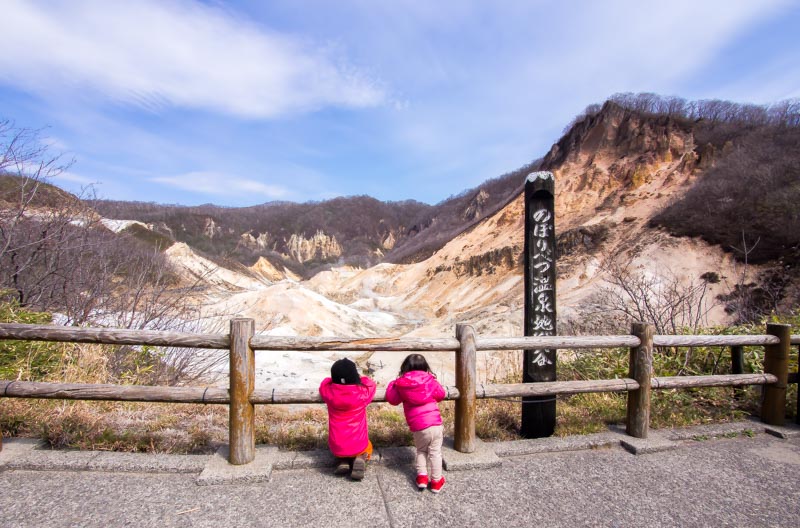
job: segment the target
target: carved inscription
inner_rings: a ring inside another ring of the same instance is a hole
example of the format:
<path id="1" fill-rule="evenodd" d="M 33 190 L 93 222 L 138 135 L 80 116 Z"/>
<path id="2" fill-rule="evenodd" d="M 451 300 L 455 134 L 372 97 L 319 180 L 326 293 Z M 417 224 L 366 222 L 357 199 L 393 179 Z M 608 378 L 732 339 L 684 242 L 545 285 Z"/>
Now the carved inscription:
<path id="1" fill-rule="evenodd" d="M 552 213 L 546 209 L 542 208 L 534 210 L 532 217 L 533 225 L 531 242 L 533 250 L 531 254 L 533 271 L 530 305 L 533 310 L 533 320 L 531 330 L 531 336 L 555 335 L 555 287 L 553 278 L 554 274 L 555 259 L 554 248 L 551 244 L 550 240 L 553 228 Z M 535 349 L 533 353 L 533 363 L 539 366 L 551 365 L 553 361 L 549 356 L 546 349 Z"/>

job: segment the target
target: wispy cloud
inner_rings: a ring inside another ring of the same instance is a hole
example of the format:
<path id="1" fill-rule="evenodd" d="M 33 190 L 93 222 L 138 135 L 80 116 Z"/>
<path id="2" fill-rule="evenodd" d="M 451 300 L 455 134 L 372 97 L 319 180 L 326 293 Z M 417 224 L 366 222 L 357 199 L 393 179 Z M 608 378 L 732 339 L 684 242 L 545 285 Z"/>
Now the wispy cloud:
<path id="1" fill-rule="evenodd" d="M 321 199 L 339 194 L 367 193 L 386 199 L 414 198 L 434 202 L 544 155 L 569 121 L 589 103 L 600 103 L 615 92 L 652 92 L 694 99 L 717 98 L 764 103 L 798 95 L 800 54 L 795 35 L 800 6 L 797 0 L 675 0 L 665 3 L 618 0 L 587 2 L 539 0 L 462 1 L 275 0 L 270 2 L 202 0 L 137 0 L 129 3 L 91 0 L 0 0 L 0 113 L 30 112 L 27 122 L 50 125 L 74 154 L 80 174 L 96 177 L 110 197 L 182 202 L 202 200 L 247 205 L 258 199 Z M 373 111 L 340 111 L 371 106 Z"/>
<path id="2" fill-rule="evenodd" d="M 194 193 L 207 195 L 211 197 L 223 195 L 228 196 L 241 196 L 250 199 L 257 197 L 269 199 L 278 199 L 286 197 L 289 193 L 288 189 L 282 186 L 267 184 L 259 181 L 242 178 L 227 174 L 215 172 L 191 172 L 183 174 L 165 177 L 152 177 L 149 181 L 166 185 Z"/>
<path id="3" fill-rule="evenodd" d="M 59 184 L 61 181 L 73 183 L 83 186 L 89 186 L 94 185 L 97 181 L 87 177 L 73 172 L 67 171 L 62 171 L 54 177 L 55 180 L 59 180 Z"/>
<path id="4" fill-rule="evenodd" d="M 92 0 L 76 0 L 68 2 L 34 2 L 18 0 L 5 0 L 2 7 L 3 47 L 0 57 L 1 82 L 50 98 L 79 95 L 116 101 L 156 110 L 169 105 L 192 109 L 200 109 L 250 118 L 268 118 L 330 106 L 363 107 L 381 104 L 385 98 L 381 85 L 351 65 L 331 47 L 269 30 L 220 8 L 185 0 L 146 0 L 134 2 L 111 2 Z"/>
<path id="5" fill-rule="evenodd" d="M 763 21 L 792 6 L 788 0 L 766 0 L 759 2 L 720 0 L 675 0 L 664 4 L 626 0 L 610 0 L 606 2 L 584 2 L 578 10 L 574 2 L 499 2 L 483 10 L 470 3 L 458 3 L 451 14 L 450 5 L 439 3 L 422 13 L 395 5 L 385 16 L 392 21 L 388 30 L 372 37 L 381 41 L 372 50 L 398 49 L 405 42 L 403 64 L 394 68 L 408 77 L 404 79 L 391 78 L 392 85 L 406 89 L 407 106 L 395 113 L 390 131 L 408 155 L 429 166 L 448 160 L 463 159 L 465 172 L 474 173 L 484 162 L 486 167 L 506 166 L 508 170 L 545 152 L 563 126 L 589 103 L 600 103 L 615 92 L 647 91 L 693 97 L 688 89 L 731 42 Z M 765 85 L 766 79 L 742 68 L 736 72 L 748 89 Z M 800 79 L 794 67 L 774 74 L 788 86 Z M 406 87 L 422 85 L 425 89 L 413 92 Z M 376 18 L 374 13 L 360 21 L 365 24 Z M 354 33 L 370 32 L 369 28 L 358 28 Z M 412 76 L 423 80 L 410 83 Z"/>

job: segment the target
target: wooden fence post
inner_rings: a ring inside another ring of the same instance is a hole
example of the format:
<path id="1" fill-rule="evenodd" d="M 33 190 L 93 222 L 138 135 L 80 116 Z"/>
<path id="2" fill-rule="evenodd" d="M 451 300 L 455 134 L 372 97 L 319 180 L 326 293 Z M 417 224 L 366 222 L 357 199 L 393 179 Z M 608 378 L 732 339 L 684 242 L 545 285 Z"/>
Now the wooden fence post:
<path id="1" fill-rule="evenodd" d="M 626 433 L 631 436 L 639 438 L 647 438 L 649 428 L 651 393 L 651 380 L 653 364 L 653 344 L 654 326 L 638 322 L 632 324 L 631 333 L 639 338 L 641 343 L 638 347 L 630 348 L 630 358 L 629 377 L 637 381 L 640 389 L 628 391 L 627 406 L 627 418 Z"/>
<path id="2" fill-rule="evenodd" d="M 785 424 L 786 402 L 786 396 L 788 380 L 788 361 L 791 344 L 790 325 L 767 323 L 767 334 L 778 337 L 780 341 L 777 345 L 765 345 L 764 372 L 775 375 L 778 379 L 775 384 L 764 385 L 761 414 L 761 421 L 766 424 L 780 426 Z"/>
<path id="3" fill-rule="evenodd" d="M 236 465 L 246 464 L 253 461 L 255 454 L 255 425 L 254 406 L 250 401 L 250 397 L 253 391 L 255 383 L 255 367 L 254 352 L 250 345 L 250 339 L 254 334 L 254 319 L 239 318 L 230 321 L 230 384 L 229 389 L 230 395 L 229 418 L 229 463 Z"/>
<path id="4" fill-rule="evenodd" d="M 730 346 L 731 356 L 731 374 L 744 374 L 744 346 Z M 741 387 L 734 387 L 733 392 L 734 399 L 740 400 L 743 395 L 743 391 Z"/>
<path id="5" fill-rule="evenodd" d="M 476 405 L 476 349 L 474 329 L 470 325 L 457 324 L 456 329 L 456 338 L 460 341 L 460 346 L 456 353 L 456 382 L 459 392 L 459 397 L 455 402 L 454 449 L 463 453 L 473 453 L 476 448 L 476 427 L 475 423 Z"/>

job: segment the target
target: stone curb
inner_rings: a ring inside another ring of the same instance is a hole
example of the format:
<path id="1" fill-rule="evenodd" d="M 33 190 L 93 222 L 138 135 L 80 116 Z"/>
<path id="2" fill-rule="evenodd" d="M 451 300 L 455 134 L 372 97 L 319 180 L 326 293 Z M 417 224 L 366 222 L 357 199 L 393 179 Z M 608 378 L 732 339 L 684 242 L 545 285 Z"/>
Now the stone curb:
<path id="1" fill-rule="evenodd" d="M 476 438 L 475 443 L 475 451 L 471 453 L 462 453 L 455 450 L 453 446 L 453 438 L 445 438 L 442 450 L 443 464 L 444 469 L 448 471 L 460 471 L 490 468 L 500 466 L 502 461 L 495 452 L 494 447 L 491 443 L 485 443 Z"/>
<path id="2" fill-rule="evenodd" d="M 611 432 L 604 432 L 595 434 L 565 437 L 555 437 L 509 441 L 496 443 L 494 450 L 499 457 L 507 457 L 520 456 L 543 453 L 605 448 L 619 445 L 620 440 L 619 434 Z"/>
<path id="3" fill-rule="evenodd" d="M 744 421 L 718 424 L 711 424 L 672 429 L 667 436 L 670 440 L 678 441 L 689 440 L 697 440 L 710 438 L 731 437 L 749 433 L 754 434 L 763 431 L 764 423 L 748 421 Z"/>
<path id="4" fill-rule="evenodd" d="M 772 425 L 765 426 L 765 433 L 784 439 L 792 438 L 800 435 L 800 425 L 792 424 L 786 424 L 783 426 L 770 426 Z"/>
<path id="5" fill-rule="evenodd" d="M 268 446 L 256 447 L 254 460 L 248 464 L 238 465 L 233 465 L 228 462 L 229 451 L 228 446 L 223 446 L 210 458 L 195 482 L 200 485 L 239 484 L 264 482 L 269 480 L 273 469 L 273 458 L 278 451 L 278 447 Z"/>
<path id="6" fill-rule="evenodd" d="M 620 440 L 620 445 L 634 455 L 638 455 L 654 453 L 676 449 L 680 445 L 678 442 L 670 440 L 659 434 L 650 431 L 647 438 L 644 439 L 632 437 L 626 437 Z"/>
<path id="7" fill-rule="evenodd" d="M 21 470 L 54 471 L 61 470 L 158 473 L 196 473 L 198 485 L 262 482 L 269 480 L 273 470 L 288 470 L 322 468 L 332 468 L 336 462 L 328 450 L 300 451 L 282 451 L 273 446 L 257 446 L 255 462 L 239 466 L 228 464 L 228 446 L 223 446 L 213 455 L 173 455 L 44 449 L 40 441 L 33 439 L 11 438 L 3 440 L 3 448 L 0 452 L 0 470 Z M 800 426 L 789 424 L 782 426 L 767 426 L 755 419 L 723 424 L 714 424 L 667 430 L 651 431 L 648 439 L 638 439 L 626 435 L 623 427 L 611 426 L 607 432 L 588 435 L 496 442 L 484 442 L 477 439 L 476 452 L 467 454 L 455 451 L 452 438 L 446 438 L 443 447 L 443 465 L 447 471 L 461 471 L 490 468 L 502 465 L 502 458 L 535 454 L 621 447 L 636 455 L 651 453 L 678 448 L 684 441 L 735 436 L 749 433 L 767 433 L 784 439 L 800 435 Z M 415 449 L 411 447 L 393 447 L 376 449 L 370 464 L 392 466 L 413 464 Z"/>

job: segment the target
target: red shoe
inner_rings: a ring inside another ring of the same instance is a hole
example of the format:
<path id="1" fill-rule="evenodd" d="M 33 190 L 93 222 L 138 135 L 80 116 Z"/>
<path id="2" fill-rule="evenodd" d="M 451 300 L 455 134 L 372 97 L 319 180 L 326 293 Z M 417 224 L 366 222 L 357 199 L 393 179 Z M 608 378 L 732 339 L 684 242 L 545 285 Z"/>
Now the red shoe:
<path id="1" fill-rule="evenodd" d="M 419 474 L 416 478 L 416 483 L 419 490 L 423 490 L 427 488 L 428 486 L 429 480 L 427 475 L 423 474 Z"/>
<path id="2" fill-rule="evenodd" d="M 442 488 L 445 484 L 445 479 L 443 475 L 439 480 L 432 480 L 430 484 L 430 488 L 433 493 L 439 493 Z"/>

